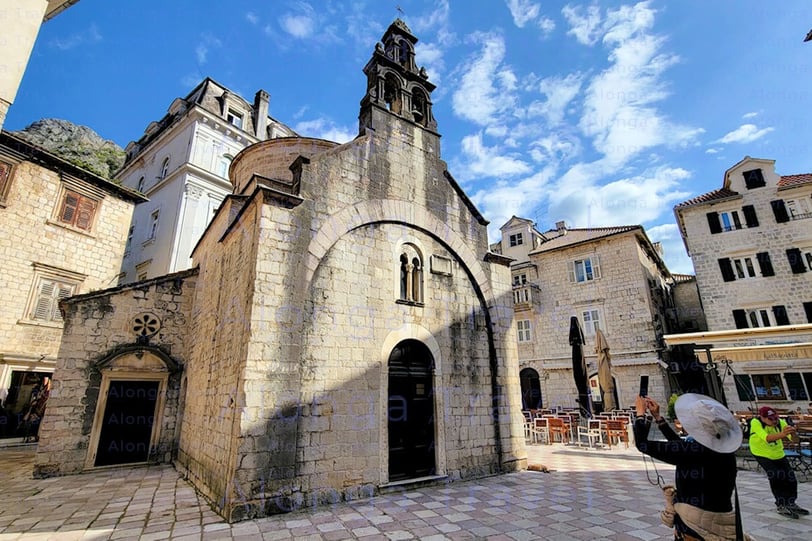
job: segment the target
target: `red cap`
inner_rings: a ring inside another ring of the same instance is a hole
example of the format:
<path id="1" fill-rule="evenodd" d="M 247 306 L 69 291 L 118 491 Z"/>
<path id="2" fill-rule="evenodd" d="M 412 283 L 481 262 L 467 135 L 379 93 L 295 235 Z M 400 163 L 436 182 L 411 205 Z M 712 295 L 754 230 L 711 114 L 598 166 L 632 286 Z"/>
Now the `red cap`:
<path id="1" fill-rule="evenodd" d="M 768 406 L 764 406 L 759 409 L 759 415 L 766 418 L 773 417 L 778 417 L 778 415 L 776 411 L 770 407 Z"/>

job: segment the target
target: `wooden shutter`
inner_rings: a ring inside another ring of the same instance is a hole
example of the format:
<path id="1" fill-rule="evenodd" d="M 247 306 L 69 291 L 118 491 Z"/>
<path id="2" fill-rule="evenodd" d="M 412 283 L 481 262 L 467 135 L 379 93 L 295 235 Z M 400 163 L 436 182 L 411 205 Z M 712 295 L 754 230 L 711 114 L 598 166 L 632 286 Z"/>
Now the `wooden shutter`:
<path id="1" fill-rule="evenodd" d="M 803 305 L 806 317 L 808 323 L 812 323 L 812 302 L 804 302 Z"/>
<path id="2" fill-rule="evenodd" d="M 12 165 L 4 161 L 0 161 L 0 200 L 5 199 L 7 189 L 10 183 Z"/>
<path id="3" fill-rule="evenodd" d="M 791 400 L 802 400 L 804 401 L 808 400 L 807 394 L 804 388 L 803 379 L 800 373 L 794 372 L 784 372 L 784 378 L 786 382 Z"/>
<path id="4" fill-rule="evenodd" d="M 710 212 L 706 214 L 709 225 L 710 232 L 713 234 L 721 233 L 722 231 L 721 222 L 720 224 L 719 216 L 717 212 Z"/>
<path id="5" fill-rule="evenodd" d="M 789 221 L 789 217 L 784 200 L 774 200 L 770 202 L 772 207 L 776 222 L 777 223 L 784 223 Z"/>
<path id="6" fill-rule="evenodd" d="M 738 397 L 741 401 L 746 402 L 755 401 L 755 396 L 752 387 L 750 375 L 744 374 L 734 374 L 734 380 Z"/>
<path id="7" fill-rule="evenodd" d="M 792 270 L 793 274 L 798 274 L 806 272 L 806 267 L 803 260 L 802 254 L 800 249 L 796 248 L 791 248 L 786 250 L 788 261 Z"/>
<path id="8" fill-rule="evenodd" d="M 73 225 L 75 220 L 80 198 L 80 196 L 73 192 L 67 191 L 62 202 L 62 207 L 60 211 L 60 221 L 68 224 Z"/>
<path id="9" fill-rule="evenodd" d="M 755 209 L 753 205 L 746 205 L 742 207 L 742 208 L 747 226 L 748 228 L 757 227 L 759 224 Z"/>
<path id="10" fill-rule="evenodd" d="M 777 305 L 772 307 L 772 309 L 777 325 L 788 325 L 790 324 L 785 306 L 781 305 Z"/>
<path id="11" fill-rule="evenodd" d="M 575 269 L 575 262 L 573 261 L 569 261 L 568 264 L 569 281 L 573 284 L 576 280 Z"/>
<path id="12" fill-rule="evenodd" d="M 37 320 L 50 321 L 53 313 L 54 293 L 56 286 L 55 282 L 43 280 L 40 285 L 32 312 L 31 319 Z"/>
<path id="13" fill-rule="evenodd" d="M 761 252 L 756 254 L 757 261 L 758 261 L 762 276 L 768 277 L 776 275 L 775 274 L 771 261 L 771 260 L 768 252 Z"/>
<path id="14" fill-rule="evenodd" d="M 747 189 L 751 189 L 765 186 L 765 183 L 761 169 L 752 170 L 743 172 L 745 182 Z"/>
<path id="15" fill-rule="evenodd" d="M 592 263 L 593 277 L 595 279 L 601 278 L 600 259 L 598 255 L 594 255 L 590 257 Z"/>
<path id="16" fill-rule="evenodd" d="M 726 282 L 735 281 L 735 276 L 730 258 L 719 258 L 718 262 L 722 275 L 724 281 Z"/>
<path id="17" fill-rule="evenodd" d="M 741 329 L 748 328 L 748 324 L 746 314 L 744 310 L 733 310 L 733 315 L 735 323 L 737 329 Z"/>
<path id="18" fill-rule="evenodd" d="M 93 222 L 93 218 L 96 210 L 97 202 L 89 198 L 81 197 L 77 208 L 75 226 L 80 229 L 86 230 L 90 230 Z"/>

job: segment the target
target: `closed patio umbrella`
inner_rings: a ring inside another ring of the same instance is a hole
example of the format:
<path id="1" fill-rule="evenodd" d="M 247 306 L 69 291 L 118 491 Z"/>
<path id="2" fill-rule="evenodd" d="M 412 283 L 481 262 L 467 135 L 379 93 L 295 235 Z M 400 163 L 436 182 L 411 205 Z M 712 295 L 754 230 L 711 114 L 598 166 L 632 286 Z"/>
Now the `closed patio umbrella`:
<path id="1" fill-rule="evenodd" d="M 596 332 L 596 350 L 598 362 L 598 378 L 601 390 L 603 395 L 604 411 L 609 411 L 616 408 L 614 383 L 611 372 L 611 358 L 608 343 L 602 331 L 599 328 Z"/>
<path id="2" fill-rule="evenodd" d="M 572 315 L 570 325 L 569 341 L 572 347 L 572 355 L 573 375 L 578 393 L 578 401 L 582 418 L 591 418 L 591 403 L 588 385 L 588 378 L 585 359 L 583 350 L 584 340 L 583 333 L 578 318 Z"/>

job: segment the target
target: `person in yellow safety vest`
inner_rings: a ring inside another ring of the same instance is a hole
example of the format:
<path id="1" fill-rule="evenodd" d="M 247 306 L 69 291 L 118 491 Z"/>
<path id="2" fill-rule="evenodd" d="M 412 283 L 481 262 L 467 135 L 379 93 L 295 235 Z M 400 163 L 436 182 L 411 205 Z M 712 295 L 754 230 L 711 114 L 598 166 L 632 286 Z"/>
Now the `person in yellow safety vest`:
<path id="1" fill-rule="evenodd" d="M 785 455 L 783 442 L 784 438 L 791 439 L 796 433 L 796 429 L 778 416 L 777 412 L 769 406 L 759 408 L 759 416 L 751 419 L 750 426 L 749 448 L 758 463 L 766 472 L 779 514 L 797 519 L 801 515 L 808 515 L 809 511 L 797 505 L 797 481 L 794 472 Z"/>

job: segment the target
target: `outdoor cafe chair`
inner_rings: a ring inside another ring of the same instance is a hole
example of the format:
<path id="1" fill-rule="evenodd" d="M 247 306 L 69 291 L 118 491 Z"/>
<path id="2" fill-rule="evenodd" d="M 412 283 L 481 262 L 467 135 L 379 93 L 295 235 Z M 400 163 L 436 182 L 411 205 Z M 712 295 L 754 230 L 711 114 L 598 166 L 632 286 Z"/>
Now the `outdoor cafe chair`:
<path id="1" fill-rule="evenodd" d="M 604 434 L 603 422 L 599 419 L 589 419 L 586 427 L 578 425 L 578 439 L 579 445 L 585 437 L 586 439 L 587 446 L 591 448 L 596 448 L 599 441 L 601 447 L 605 446 L 603 434 Z"/>
<path id="2" fill-rule="evenodd" d="M 564 420 L 564 419 L 552 417 L 547 419 L 549 434 L 549 441 L 553 442 L 557 439 L 563 443 L 567 443 L 569 440 L 570 428 Z"/>
<path id="3" fill-rule="evenodd" d="M 550 437 L 550 433 L 548 425 L 548 419 L 544 418 L 535 418 L 531 427 L 532 442 L 537 443 L 541 442 L 547 444 L 551 443 Z"/>
<path id="4" fill-rule="evenodd" d="M 606 420 L 606 433 L 607 441 L 610 447 L 616 438 L 618 442 L 624 442 L 627 449 L 629 446 L 629 436 L 627 428 L 627 424 L 625 421 L 617 419 Z"/>

